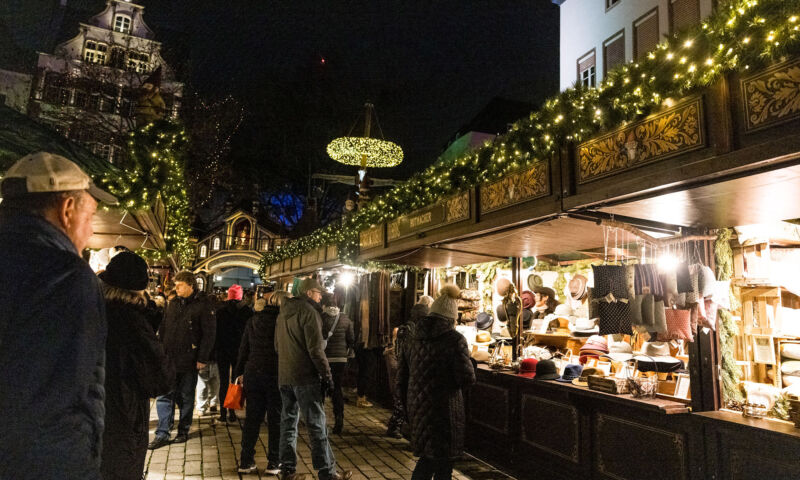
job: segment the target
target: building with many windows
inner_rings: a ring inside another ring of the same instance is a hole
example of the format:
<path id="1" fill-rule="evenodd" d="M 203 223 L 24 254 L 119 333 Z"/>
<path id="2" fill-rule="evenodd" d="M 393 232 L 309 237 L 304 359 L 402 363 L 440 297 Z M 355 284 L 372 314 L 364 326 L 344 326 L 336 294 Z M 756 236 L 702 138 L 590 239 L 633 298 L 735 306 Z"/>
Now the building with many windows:
<path id="1" fill-rule="evenodd" d="M 683 28 L 697 23 L 712 12 L 717 0 L 553 0 L 560 8 L 560 87 L 563 91 L 577 83 L 593 87 L 599 85 L 607 72 L 620 64 L 636 60 L 655 48 L 663 38 Z"/>
<path id="2" fill-rule="evenodd" d="M 123 136 L 135 126 L 136 100 L 145 81 L 158 83 L 165 106 L 164 117 L 176 117 L 180 106 L 183 85 L 172 80 L 172 72 L 161 56 L 161 44 L 155 40 L 155 34 L 144 21 L 144 7 L 126 0 L 108 0 L 105 10 L 78 25 L 78 35 L 58 45 L 52 53 L 40 53 L 31 85 L 27 113 L 112 162 L 119 158 Z"/>

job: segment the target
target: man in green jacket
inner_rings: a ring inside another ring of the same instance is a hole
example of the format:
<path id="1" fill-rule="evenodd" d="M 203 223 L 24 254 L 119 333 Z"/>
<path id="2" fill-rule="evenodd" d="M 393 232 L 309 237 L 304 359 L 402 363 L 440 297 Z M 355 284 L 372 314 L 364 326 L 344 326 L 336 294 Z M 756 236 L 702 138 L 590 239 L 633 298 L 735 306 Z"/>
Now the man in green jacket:
<path id="1" fill-rule="evenodd" d="M 320 386 L 320 381 L 327 392 L 333 389 L 333 382 L 328 362 L 324 352 L 319 303 L 322 297 L 323 288 L 315 279 L 303 279 L 299 286 L 299 297 L 286 300 L 277 319 L 275 338 L 275 347 L 278 354 L 278 377 L 282 403 L 280 453 L 281 480 L 300 480 L 306 476 L 295 473 L 297 462 L 296 448 L 299 413 L 303 415 L 310 436 L 313 467 L 318 470 L 319 480 L 348 480 L 353 476 L 351 471 L 336 472 L 335 459 L 327 437 L 326 419 L 323 406 L 323 390 Z"/>

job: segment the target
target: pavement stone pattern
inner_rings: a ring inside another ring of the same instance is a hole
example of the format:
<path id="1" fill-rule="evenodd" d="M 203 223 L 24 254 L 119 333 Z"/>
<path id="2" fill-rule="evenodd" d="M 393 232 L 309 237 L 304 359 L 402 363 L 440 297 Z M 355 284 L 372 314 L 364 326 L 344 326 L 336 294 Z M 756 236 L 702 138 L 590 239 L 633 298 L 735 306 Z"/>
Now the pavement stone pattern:
<path id="1" fill-rule="evenodd" d="M 201 416 L 195 415 L 188 442 L 166 446 L 156 450 L 149 451 L 146 458 L 144 480 L 240 480 L 260 479 L 275 480 L 276 476 L 262 473 L 267 464 L 266 452 L 267 440 L 266 424 L 262 426 L 255 458 L 260 471 L 252 474 L 241 474 L 237 472 L 239 456 L 241 449 L 241 426 L 245 415 L 245 411 L 236 411 L 240 418 L 236 423 L 218 424 L 212 416 Z M 343 434 L 329 436 L 339 470 L 348 469 L 354 471 L 353 480 L 409 479 L 416 464 L 416 458 L 412 456 L 408 441 L 404 439 L 398 440 L 384 436 L 387 421 L 391 412 L 376 405 L 371 408 L 356 408 L 354 400 L 348 400 L 345 406 L 345 420 Z M 513 478 L 470 456 L 457 462 L 453 475 L 455 480 L 514 480 Z M 301 423 L 298 444 L 298 472 L 308 474 L 307 479 L 316 478 L 316 472 L 312 468 L 308 433 Z M 150 439 L 152 441 L 157 421 L 154 403 L 151 407 L 150 426 Z M 329 427 L 332 427 L 333 416 L 329 400 L 325 406 Z"/>

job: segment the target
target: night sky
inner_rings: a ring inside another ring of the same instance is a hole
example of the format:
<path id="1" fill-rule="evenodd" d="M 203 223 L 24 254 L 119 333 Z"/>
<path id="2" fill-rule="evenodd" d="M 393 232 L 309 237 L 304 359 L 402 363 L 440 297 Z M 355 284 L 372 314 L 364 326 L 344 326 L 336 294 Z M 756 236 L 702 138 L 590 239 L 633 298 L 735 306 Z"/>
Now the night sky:
<path id="1" fill-rule="evenodd" d="M 303 183 L 310 164 L 313 171 L 351 173 L 346 167 L 339 168 L 324 152 L 330 139 L 346 134 L 368 100 L 375 104 L 385 138 L 402 145 L 407 159 L 401 167 L 373 172 L 376 177 L 404 178 L 433 162 L 463 125 L 469 122 L 494 96 L 536 103 L 558 90 L 558 8 L 548 0 L 519 0 L 408 2 L 378 0 L 337 2 L 318 0 L 282 1 L 138 0 L 146 6 L 145 19 L 163 44 L 167 61 L 174 64 L 188 87 L 209 98 L 232 94 L 244 103 L 248 116 L 234 142 L 232 155 L 237 173 L 265 187 L 288 179 Z M 0 8 L 0 16 L 18 47 L 36 47 L 37 36 L 31 25 L 42 26 L 57 0 L 5 0 Z M 100 13 L 104 0 L 68 0 L 71 8 Z"/>

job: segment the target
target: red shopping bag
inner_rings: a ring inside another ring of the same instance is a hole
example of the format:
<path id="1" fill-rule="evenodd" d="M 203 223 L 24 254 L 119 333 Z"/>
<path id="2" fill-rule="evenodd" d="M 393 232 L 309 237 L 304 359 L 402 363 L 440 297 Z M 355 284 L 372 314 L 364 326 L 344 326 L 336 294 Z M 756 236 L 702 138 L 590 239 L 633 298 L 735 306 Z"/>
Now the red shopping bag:
<path id="1" fill-rule="evenodd" d="M 224 408 L 234 410 L 240 410 L 244 408 L 244 394 L 243 387 L 238 383 L 230 383 L 227 392 L 225 399 L 223 404 Z"/>

